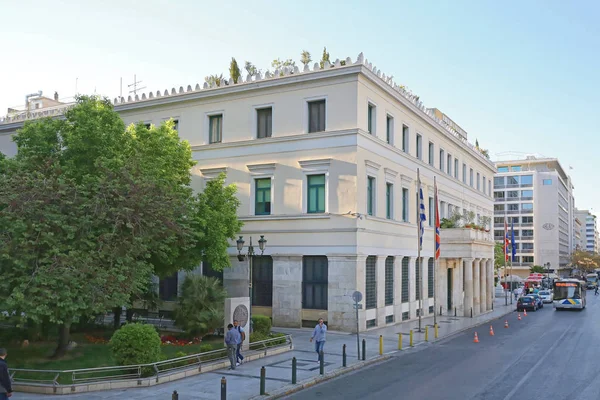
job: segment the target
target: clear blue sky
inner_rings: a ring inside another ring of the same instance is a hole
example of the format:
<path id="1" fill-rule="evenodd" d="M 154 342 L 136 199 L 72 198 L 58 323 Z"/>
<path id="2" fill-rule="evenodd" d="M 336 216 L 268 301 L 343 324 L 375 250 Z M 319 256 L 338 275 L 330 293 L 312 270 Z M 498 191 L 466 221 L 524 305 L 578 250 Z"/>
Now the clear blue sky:
<path id="1" fill-rule="evenodd" d="M 467 131 L 472 142 L 477 138 L 481 146 L 489 149 L 493 160 L 502 152 L 534 153 L 558 158 L 566 170 L 572 165 L 577 207 L 600 209 L 597 200 L 600 194 L 595 171 L 600 171 L 598 114 L 600 87 L 600 1 L 389 1 L 300 1 L 284 2 L 262 1 L 156 1 L 105 0 L 101 2 L 21 0 L 4 3 L 1 8 L 0 115 L 9 107 L 24 104 L 24 94 L 42 90 L 50 97 L 56 89 L 62 97 L 73 96 L 77 77 L 79 93 L 97 92 L 113 98 L 119 95 L 119 78 L 130 84 L 135 73 L 153 91 L 203 82 L 205 75 L 226 72 L 232 55 L 241 63 L 250 60 L 265 70 L 274 58 L 294 58 L 298 63 L 301 50 L 307 48 L 317 60 L 325 45 L 333 58 L 356 57 L 360 51 L 382 71 L 418 94 L 427 106 L 440 108 Z"/>

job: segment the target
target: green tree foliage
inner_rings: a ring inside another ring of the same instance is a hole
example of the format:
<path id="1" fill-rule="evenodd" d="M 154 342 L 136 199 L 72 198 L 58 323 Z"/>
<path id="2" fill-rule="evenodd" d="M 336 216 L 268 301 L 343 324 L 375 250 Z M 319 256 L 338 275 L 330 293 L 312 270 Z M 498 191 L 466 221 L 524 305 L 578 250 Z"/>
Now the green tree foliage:
<path id="1" fill-rule="evenodd" d="M 251 62 L 249 61 L 245 61 L 245 69 L 250 76 L 254 76 L 259 74 L 260 72 L 261 74 L 261 70 L 257 69 L 255 65 Z"/>
<path id="2" fill-rule="evenodd" d="M 504 266 L 505 259 L 503 243 L 501 242 L 497 242 L 495 243 L 494 252 L 494 265 L 496 270 L 498 270 Z"/>
<path id="3" fill-rule="evenodd" d="M 253 333 L 257 334 L 261 334 L 267 336 L 271 333 L 272 323 L 271 318 L 263 315 L 252 315 L 252 321 Z"/>
<path id="4" fill-rule="evenodd" d="M 530 268 L 530 273 L 545 273 L 546 271 L 546 270 L 543 266 L 535 265 L 531 267 Z"/>
<path id="5" fill-rule="evenodd" d="M 185 279 L 182 285 L 177 308 L 175 314 L 175 322 L 177 326 L 184 330 L 189 334 L 195 336 L 202 336 L 215 329 L 223 326 L 224 320 L 224 301 L 227 295 L 220 282 L 217 278 L 198 275 L 189 275 Z"/>
<path id="6" fill-rule="evenodd" d="M 301 61 L 304 66 L 308 65 L 312 60 L 310 52 L 306 50 L 303 50 L 301 53 Z"/>
<path id="7" fill-rule="evenodd" d="M 237 62 L 235 58 L 232 57 L 229 68 L 230 76 L 234 83 L 237 83 L 241 75 L 240 69 Z"/>
<path id="8" fill-rule="evenodd" d="M 325 61 L 330 62 L 330 56 L 328 51 L 327 53 L 326 47 L 324 47 L 322 56 L 320 62 L 320 67 L 321 69 L 324 68 L 324 63 L 327 62 Z"/>
<path id="9" fill-rule="evenodd" d="M 572 266 L 584 273 L 590 273 L 597 269 L 600 264 L 600 256 L 594 253 L 589 252 L 585 251 L 577 250 L 572 253 L 571 260 Z"/>
<path id="10" fill-rule="evenodd" d="M 277 69 L 281 70 L 285 67 L 291 67 L 292 69 L 295 67 L 295 63 L 296 62 L 291 59 L 287 59 L 283 62 L 279 57 L 271 62 L 271 66 L 277 70 Z"/>
<path id="11" fill-rule="evenodd" d="M 114 333 L 109 344 L 113 359 L 120 365 L 132 365 L 152 363 L 160 360 L 161 354 L 161 342 L 159 334 L 152 325 L 140 324 L 135 323 L 133 324 L 126 324 Z"/>
<path id="12" fill-rule="evenodd" d="M 215 74 L 205 77 L 205 81 L 209 86 L 213 86 L 214 83 L 217 86 L 223 86 L 226 84 L 225 79 L 222 74 L 218 75 Z"/>

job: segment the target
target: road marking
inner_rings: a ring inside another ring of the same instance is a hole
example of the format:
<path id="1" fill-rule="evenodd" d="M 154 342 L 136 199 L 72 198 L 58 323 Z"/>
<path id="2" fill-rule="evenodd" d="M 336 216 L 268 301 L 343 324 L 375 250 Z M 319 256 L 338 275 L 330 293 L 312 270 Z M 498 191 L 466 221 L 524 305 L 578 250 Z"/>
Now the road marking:
<path id="1" fill-rule="evenodd" d="M 571 324 L 561 335 L 555 342 L 550 349 L 546 352 L 544 356 L 540 358 L 536 364 L 531 368 L 529 370 L 525 375 L 514 387 L 504 399 L 505 400 L 510 400 L 524 384 L 528 382 L 531 376 L 549 355 L 553 353 L 554 349 L 560 344 L 563 338 L 570 330 L 574 324 Z"/>

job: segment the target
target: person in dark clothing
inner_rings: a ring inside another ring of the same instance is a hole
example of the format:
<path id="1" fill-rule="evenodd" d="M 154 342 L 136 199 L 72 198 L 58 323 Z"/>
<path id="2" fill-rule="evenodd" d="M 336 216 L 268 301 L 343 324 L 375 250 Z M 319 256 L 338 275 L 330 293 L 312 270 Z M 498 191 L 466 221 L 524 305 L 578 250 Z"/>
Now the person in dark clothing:
<path id="1" fill-rule="evenodd" d="M 5 400 L 12 396 L 12 390 L 11 381 L 8 370 L 8 366 L 5 360 L 6 356 L 7 356 L 7 352 L 4 348 L 0 348 L 0 400 Z"/>

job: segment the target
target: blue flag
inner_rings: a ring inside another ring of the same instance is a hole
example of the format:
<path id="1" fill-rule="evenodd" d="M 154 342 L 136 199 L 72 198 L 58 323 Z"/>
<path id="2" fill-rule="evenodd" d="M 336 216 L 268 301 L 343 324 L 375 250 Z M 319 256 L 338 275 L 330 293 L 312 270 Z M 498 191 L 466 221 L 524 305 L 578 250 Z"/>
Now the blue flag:
<path id="1" fill-rule="evenodd" d="M 514 234 L 514 218 L 511 222 L 511 242 L 512 256 L 512 260 L 514 263 L 516 256 L 515 236 Z"/>

